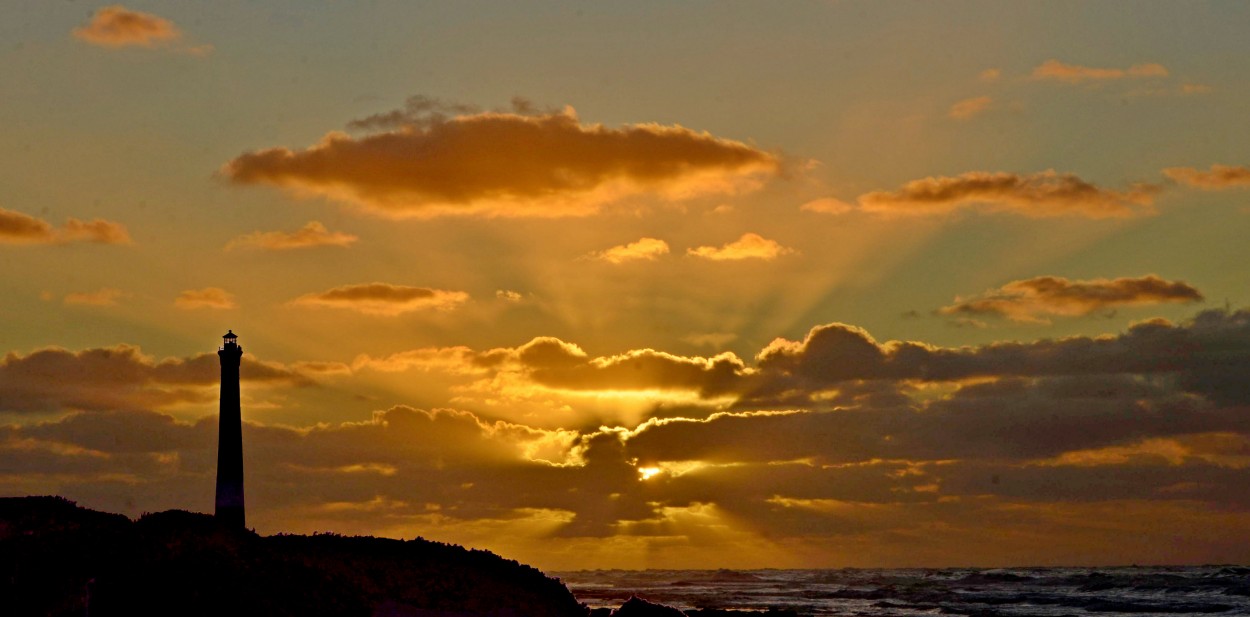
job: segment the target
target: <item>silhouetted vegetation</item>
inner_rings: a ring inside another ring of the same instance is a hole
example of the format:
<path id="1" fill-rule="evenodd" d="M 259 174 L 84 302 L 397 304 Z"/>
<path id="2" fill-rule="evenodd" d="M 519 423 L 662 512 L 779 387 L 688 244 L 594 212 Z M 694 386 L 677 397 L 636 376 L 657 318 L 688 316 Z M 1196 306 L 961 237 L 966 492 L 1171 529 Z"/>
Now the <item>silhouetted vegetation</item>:
<path id="1" fill-rule="evenodd" d="M 496 617 L 585 617 L 587 612 L 561 583 L 535 569 L 487 552 L 418 539 L 406 541 L 368 537 L 278 535 L 267 537 L 225 527 L 209 515 L 175 511 L 144 515 L 138 521 L 77 507 L 73 502 L 57 497 L 0 498 L 0 605 L 5 615 L 165 615 L 366 616 L 377 615 L 444 617 L 476 615 Z"/>

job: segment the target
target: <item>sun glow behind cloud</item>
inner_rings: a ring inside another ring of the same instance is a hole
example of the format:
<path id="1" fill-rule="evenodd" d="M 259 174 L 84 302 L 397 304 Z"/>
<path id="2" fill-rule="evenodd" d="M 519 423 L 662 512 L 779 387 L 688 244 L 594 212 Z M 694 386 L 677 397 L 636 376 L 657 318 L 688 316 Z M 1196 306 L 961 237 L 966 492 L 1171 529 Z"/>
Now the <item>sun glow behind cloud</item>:
<path id="1" fill-rule="evenodd" d="M 660 467 L 639 467 L 638 471 L 641 481 L 645 481 L 653 478 L 663 471 Z"/>
<path id="2" fill-rule="evenodd" d="M 264 3 L 144 7 L 0 6 L 14 39 L 1 57 L 8 137 L 0 143 L 0 269 L 5 273 L 5 348 L 0 350 L 0 476 L 4 494 L 62 493 L 86 505 L 130 514 L 211 504 L 218 335 L 230 328 L 244 336 L 243 392 L 252 521 L 263 531 L 372 533 L 463 542 L 549 567 L 804 566 L 1200 561 L 1241 562 L 1250 554 L 1246 466 L 1247 289 L 1240 264 L 1250 263 L 1246 125 L 1235 103 L 1250 96 L 1250 23 L 1230 6 L 1063 11 L 1043 2 L 1024 11 L 979 11 L 939 4 L 751 3 L 585 6 L 489 4 L 487 12 L 455 2 L 433 12 L 406 3 L 322 3 L 294 14 Z M 1081 50 L 1069 38 L 1096 31 L 1105 45 Z"/>

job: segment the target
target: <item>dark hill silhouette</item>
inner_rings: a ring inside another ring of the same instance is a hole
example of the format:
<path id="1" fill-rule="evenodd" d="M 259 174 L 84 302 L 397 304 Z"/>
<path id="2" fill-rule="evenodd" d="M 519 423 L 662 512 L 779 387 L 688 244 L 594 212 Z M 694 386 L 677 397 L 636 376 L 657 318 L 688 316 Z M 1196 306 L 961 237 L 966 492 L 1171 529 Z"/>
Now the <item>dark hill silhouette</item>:
<path id="1" fill-rule="evenodd" d="M 347 537 L 330 534 L 262 536 L 223 525 L 208 515 L 175 510 L 146 515 L 133 522 L 124 516 L 91 511 L 59 497 L 0 498 L 0 603 L 6 615 L 81 616 L 200 615 L 460 617 L 586 617 L 587 611 L 560 582 L 535 569 L 487 552 L 419 539 L 406 541 L 368 537 Z"/>

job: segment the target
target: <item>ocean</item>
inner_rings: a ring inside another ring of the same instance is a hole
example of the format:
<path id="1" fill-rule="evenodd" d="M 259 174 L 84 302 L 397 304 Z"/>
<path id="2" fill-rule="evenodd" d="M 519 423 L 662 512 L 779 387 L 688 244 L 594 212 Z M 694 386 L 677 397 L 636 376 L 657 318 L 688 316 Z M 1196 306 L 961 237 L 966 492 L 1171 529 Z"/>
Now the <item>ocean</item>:
<path id="1" fill-rule="evenodd" d="M 694 609 L 787 610 L 803 615 L 902 617 L 961 615 L 980 617 L 1135 617 L 1195 615 L 1250 615 L 1250 567 L 1226 566 L 1170 567 L 1132 567 L 1093 568 L 909 569 L 768 570 L 598 570 L 555 573 L 579 600 L 592 608 L 617 607 L 632 595 L 684 610 Z"/>

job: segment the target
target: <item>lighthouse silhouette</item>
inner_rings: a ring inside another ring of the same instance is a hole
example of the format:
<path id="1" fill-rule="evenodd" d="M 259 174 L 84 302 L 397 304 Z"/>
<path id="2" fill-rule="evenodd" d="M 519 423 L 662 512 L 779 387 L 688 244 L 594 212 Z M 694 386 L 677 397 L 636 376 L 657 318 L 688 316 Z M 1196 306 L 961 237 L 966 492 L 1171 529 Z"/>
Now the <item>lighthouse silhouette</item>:
<path id="1" fill-rule="evenodd" d="M 239 372 L 243 350 L 237 341 L 237 336 L 230 330 L 223 337 L 223 343 L 218 352 L 221 370 L 219 416 L 219 432 L 215 511 L 215 518 L 231 528 L 246 529 L 245 521 L 240 391 L 239 384 Z"/>

